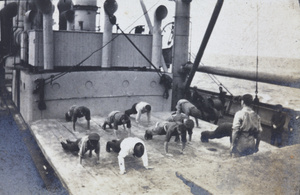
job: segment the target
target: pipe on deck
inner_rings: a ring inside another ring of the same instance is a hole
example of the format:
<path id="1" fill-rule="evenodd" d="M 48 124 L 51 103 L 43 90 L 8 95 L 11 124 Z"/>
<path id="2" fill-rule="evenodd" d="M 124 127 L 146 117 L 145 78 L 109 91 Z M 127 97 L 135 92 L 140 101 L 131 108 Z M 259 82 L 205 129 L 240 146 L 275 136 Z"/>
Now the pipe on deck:
<path id="1" fill-rule="evenodd" d="M 187 78 L 187 80 L 185 84 L 185 91 L 186 93 L 189 89 L 191 83 L 196 71 L 199 66 L 201 60 L 205 49 L 216 22 L 220 12 L 223 4 L 223 0 L 218 0 L 216 4 L 211 18 L 205 33 L 200 47 L 198 52 L 193 66 Z"/>
<path id="2" fill-rule="evenodd" d="M 207 73 L 222 76 L 253 81 L 256 81 L 271 84 L 276 84 L 276 85 L 292 87 L 296 88 L 300 88 L 300 77 L 284 76 L 276 75 L 268 73 L 264 73 L 260 72 L 258 73 L 258 77 L 256 77 L 256 72 L 252 71 L 244 71 L 233 69 L 224 68 L 207 66 L 201 66 L 197 68 L 197 72 Z M 192 69 L 192 65 L 188 65 L 184 68 L 191 69 Z"/>
<path id="3" fill-rule="evenodd" d="M 112 28 L 114 24 L 111 23 L 111 19 L 115 16 L 113 14 L 117 11 L 118 5 L 116 1 L 114 0 L 106 0 L 104 3 L 104 24 L 103 39 L 102 46 L 106 46 L 102 49 L 102 64 L 101 66 L 106 68 L 112 66 L 112 45 L 111 41 L 113 37 L 112 32 Z"/>
<path id="4" fill-rule="evenodd" d="M 162 44 L 161 25 L 162 21 L 166 16 L 168 12 L 166 7 L 162 5 L 156 9 L 154 16 L 154 25 L 152 30 L 153 34 L 152 47 L 152 63 L 158 70 L 161 63 L 162 59 Z"/>
<path id="5" fill-rule="evenodd" d="M 44 66 L 44 70 L 53 70 L 54 68 L 54 57 L 53 30 L 52 28 L 53 22 L 52 18 L 54 10 L 54 6 L 50 0 L 35 0 L 35 3 L 38 8 L 43 14 L 43 42 Z"/>

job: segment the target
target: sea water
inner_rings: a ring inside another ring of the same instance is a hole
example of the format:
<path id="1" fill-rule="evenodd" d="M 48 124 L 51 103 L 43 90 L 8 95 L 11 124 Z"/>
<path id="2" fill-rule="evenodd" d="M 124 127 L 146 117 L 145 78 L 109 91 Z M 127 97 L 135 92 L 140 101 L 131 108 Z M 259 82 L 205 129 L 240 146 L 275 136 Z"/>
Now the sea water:
<path id="1" fill-rule="evenodd" d="M 191 87 L 195 86 L 201 89 L 215 92 L 219 92 L 219 87 L 216 83 L 221 84 L 228 89 L 227 96 L 231 93 L 235 96 L 242 95 L 248 93 L 252 94 L 254 96 L 256 95 L 255 91 L 256 91 L 256 81 L 251 81 L 220 76 L 215 76 L 205 73 L 197 72 L 192 82 Z M 262 83 L 257 83 L 257 94 L 259 98 L 260 102 L 274 105 L 277 104 L 281 104 L 283 107 L 295 110 L 300 111 L 300 89 L 291 87 L 281 86 L 272 84 Z M 294 72 L 289 74 L 295 74 Z M 280 69 L 277 70 L 280 72 Z"/>

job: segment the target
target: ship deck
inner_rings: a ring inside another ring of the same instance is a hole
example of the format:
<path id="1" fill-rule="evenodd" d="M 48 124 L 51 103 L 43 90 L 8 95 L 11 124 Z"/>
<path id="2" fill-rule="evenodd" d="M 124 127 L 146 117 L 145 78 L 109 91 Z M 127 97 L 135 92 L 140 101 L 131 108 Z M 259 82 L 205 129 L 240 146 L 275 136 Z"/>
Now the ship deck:
<path id="1" fill-rule="evenodd" d="M 65 121 L 62 117 L 57 119 L 38 120 L 30 124 L 30 128 L 46 158 L 70 194 L 193 194 L 298 194 L 300 190 L 300 144 L 279 149 L 264 142 L 260 143 L 260 151 L 254 155 L 238 158 L 231 157 L 229 153 L 230 142 L 228 137 L 211 140 L 207 143 L 201 143 L 200 138 L 201 131 L 216 129 L 216 125 L 199 120 L 199 127 L 194 129 L 192 142 L 187 144 L 184 154 L 180 154 L 180 146 L 171 139 L 169 146 L 169 151 L 174 157 L 169 157 L 164 154 L 163 144 L 164 136 L 154 136 L 152 140 L 144 140 L 148 151 L 149 165 L 153 168 L 146 170 L 143 166 L 141 159 L 130 157 L 125 157 L 126 174 L 120 175 L 116 152 L 106 153 L 105 148 L 106 142 L 115 139 L 112 129 L 102 130 L 101 126 L 105 120 L 105 116 L 92 116 L 90 130 L 86 130 L 86 119 L 79 119 L 76 124 L 76 133 L 72 129 L 72 123 Z M 78 166 L 78 156 L 63 150 L 60 143 L 67 139 L 74 140 L 92 132 L 100 133 L 100 164 L 96 164 L 95 152 L 90 159 L 87 153 L 82 166 Z M 132 135 L 143 139 L 145 130 L 149 127 L 137 125 L 132 115 Z M 168 117 L 171 113 L 165 112 L 153 112 L 151 125 Z M 142 115 L 141 124 L 146 123 L 146 117 Z M 119 130 L 120 137 L 127 134 L 123 130 Z"/>

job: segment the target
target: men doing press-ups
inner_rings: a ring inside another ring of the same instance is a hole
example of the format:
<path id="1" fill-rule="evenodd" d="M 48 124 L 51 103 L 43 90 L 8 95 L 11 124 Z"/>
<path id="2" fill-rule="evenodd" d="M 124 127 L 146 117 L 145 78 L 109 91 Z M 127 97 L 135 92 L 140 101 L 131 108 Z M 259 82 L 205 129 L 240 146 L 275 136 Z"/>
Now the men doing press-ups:
<path id="1" fill-rule="evenodd" d="M 182 154 L 187 141 L 186 138 L 186 133 L 188 130 L 191 139 L 192 130 L 194 126 L 194 122 L 189 119 L 184 122 L 185 123 L 175 122 L 167 122 L 169 121 L 158 122 L 155 127 L 150 130 L 146 130 L 144 137 L 147 141 L 148 140 L 152 139 L 153 135 L 165 135 L 164 146 L 165 155 L 172 156 L 172 154 L 168 153 L 168 144 L 172 136 L 175 136 L 175 140 L 176 142 L 180 141 L 179 135 L 180 136 L 181 136 L 182 147 L 181 148 L 181 152 Z"/>
<path id="2" fill-rule="evenodd" d="M 67 122 L 72 121 L 73 123 L 73 129 L 75 132 L 75 124 L 77 120 L 77 118 L 80 118 L 84 116 L 87 121 L 87 127 L 89 130 L 90 126 L 91 114 L 89 109 L 87 107 L 83 106 L 79 106 L 73 105 L 73 107 L 72 105 L 66 114 L 65 112 L 65 118 Z"/>
<path id="3" fill-rule="evenodd" d="M 112 111 L 108 116 L 105 121 L 102 127 L 105 131 L 106 127 L 106 125 L 109 125 L 110 128 L 114 128 L 114 133 L 117 138 L 117 133 L 118 127 L 119 125 L 123 125 L 123 126 L 126 131 L 125 125 L 126 123 L 126 128 L 127 126 L 129 136 L 131 136 L 131 122 L 129 116 L 124 113 L 123 113 L 119 111 Z M 113 123 L 113 127 L 112 125 Z"/>
<path id="4" fill-rule="evenodd" d="M 145 102 L 139 102 L 134 104 L 133 104 L 132 108 L 125 111 L 125 114 L 129 116 L 132 114 L 136 114 L 136 123 L 139 123 L 140 121 L 141 114 L 142 114 L 146 113 L 147 115 L 148 126 L 150 124 L 151 116 L 151 105 L 149 103 Z"/>
<path id="5" fill-rule="evenodd" d="M 78 152 L 79 158 L 79 163 L 82 164 L 82 159 L 84 155 L 88 150 L 89 152 L 89 157 L 92 157 L 92 151 L 94 150 L 97 156 L 97 163 L 99 163 L 100 157 L 100 138 L 99 134 L 95 133 L 91 133 L 91 134 L 78 139 L 75 141 L 71 141 L 67 139 L 66 142 L 61 142 L 61 144 L 64 150 L 72 152 Z"/>
<path id="6" fill-rule="evenodd" d="M 148 164 L 148 157 L 146 147 L 143 141 L 140 139 L 136 137 L 130 137 L 119 140 L 116 140 L 108 141 L 106 145 L 106 150 L 107 152 L 111 152 L 111 148 L 114 152 L 118 153 L 118 161 L 120 170 L 120 174 L 122 174 L 126 173 L 125 167 L 125 163 L 124 158 L 129 155 L 133 155 L 133 156 L 138 158 L 142 158 L 143 164 L 146 169 L 149 169 Z"/>
<path id="7" fill-rule="evenodd" d="M 195 118 L 196 126 L 199 127 L 198 123 L 198 119 L 203 119 L 203 113 L 194 105 L 187 100 L 185 99 L 180 99 L 177 103 L 176 108 L 176 112 L 177 114 L 182 113 L 186 114 L 188 117 L 191 116 Z"/>
<path id="8" fill-rule="evenodd" d="M 226 122 L 227 123 L 222 123 L 213 131 L 203 131 L 201 134 L 201 138 L 200 138 L 202 142 L 209 142 L 209 139 L 219 139 L 227 136 L 230 137 L 230 144 L 232 141 L 232 137 L 231 139 L 232 133 L 232 123 Z"/>

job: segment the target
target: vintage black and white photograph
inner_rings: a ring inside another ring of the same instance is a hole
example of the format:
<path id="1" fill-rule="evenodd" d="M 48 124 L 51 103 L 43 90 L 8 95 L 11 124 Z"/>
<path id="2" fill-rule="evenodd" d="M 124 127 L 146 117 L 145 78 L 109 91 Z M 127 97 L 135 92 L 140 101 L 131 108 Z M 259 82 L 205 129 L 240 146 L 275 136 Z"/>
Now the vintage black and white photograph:
<path id="1" fill-rule="evenodd" d="M 300 0 L 0 0 L 0 194 L 7 195 L 13 194 L 78 195 L 84 194 L 115 195 L 149 194 L 154 195 L 218 195 L 222 194 L 245 195 L 261 194 L 268 195 L 300 195 Z"/>

